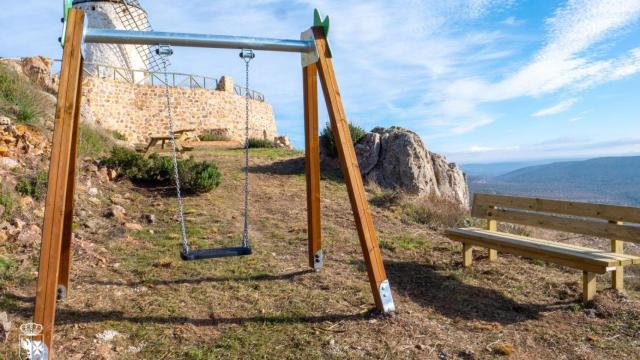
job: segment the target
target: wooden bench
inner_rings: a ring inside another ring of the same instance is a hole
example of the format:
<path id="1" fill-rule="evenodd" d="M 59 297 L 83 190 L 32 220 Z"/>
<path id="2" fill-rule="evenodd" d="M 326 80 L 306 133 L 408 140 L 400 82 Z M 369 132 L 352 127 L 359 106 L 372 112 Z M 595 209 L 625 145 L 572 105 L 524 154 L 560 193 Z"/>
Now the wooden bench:
<path id="1" fill-rule="evenodd" d="M 640 243 L 640 208 L 623 206 L 585 203 L 544 199 L 484 194 L 477 193 L 474 197 L 472 217 L 487 219 L 487 229 L 471 227 L 447 229 L 447 235 L 450 239 L 463 242 L 463 266 L 468 267 L 472 265 L 474 249 L 489 248 L 489 261 L 496 260 L 499 251 L 558 264 L 583 270 L 583 300 L 586 302 L 592 299 L 596 291 L 596 274 L 612 273 L 612 288 L 623 290 L 623 266 L 640 264 L 640 257 L 623 254 L 623 241 Z M 510 223 L 611 239 L 611 250 L 607 251 L 499 232 L 497 230 L 497 220 Z"/>

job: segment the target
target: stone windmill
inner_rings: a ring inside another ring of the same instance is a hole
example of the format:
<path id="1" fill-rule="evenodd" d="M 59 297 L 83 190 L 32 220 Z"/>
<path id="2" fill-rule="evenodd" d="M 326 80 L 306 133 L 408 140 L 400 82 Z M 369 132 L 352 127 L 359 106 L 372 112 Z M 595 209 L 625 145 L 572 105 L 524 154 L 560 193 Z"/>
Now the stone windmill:
<path id="1" fill-rule="evenodd" d="M 136 45 L 92 44 L 87 44 L 85 52 L 86 69 L 90 72 L 102 77 L 109 77 L 109 69 L 97 65 L 104 65 L 108 67 L 132 70 L 145 70 L 157 72 L 164 71 L 159 58 L 155 53 L 155 47 Z M 152 31 L 148 18 L 147 13 L 138 0 L 73 0 L 73 6 L 84 10 L 87 15 L 89 27 L 140 31 Z M 130 71 L 128 72 L 118 72 L 118 76 L 125 77 L 130 81 L 138 83 L 144 81 L 145 77 L 144 71 Z"/>

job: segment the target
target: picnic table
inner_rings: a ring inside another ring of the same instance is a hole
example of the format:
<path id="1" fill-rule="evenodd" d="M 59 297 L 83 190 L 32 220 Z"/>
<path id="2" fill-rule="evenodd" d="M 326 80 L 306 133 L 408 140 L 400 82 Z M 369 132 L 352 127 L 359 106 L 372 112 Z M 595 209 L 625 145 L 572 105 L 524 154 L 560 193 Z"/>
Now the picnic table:
<path id="1" fill-rule="evenodd" d="M 176 151 L 180 152 L 189 151 L 193 150 L 193 146 L 187 145 L 186 142 L 193 141 L 199 141 L 198 137 L 194 133 L 195 129 L 184 129 L 180 130 L 174 131 L 174 134 L 176 142 Z M 165 135 L 157 135 L 151 136 L 148 144 L 137 147 L 137 151 L 145 153 L 145 157 L 149 155 L 152 149 L 160 143 L 161 150 L 164 150 L 167 142 L 171 140 L 171 136 L 167 134 Z"/>

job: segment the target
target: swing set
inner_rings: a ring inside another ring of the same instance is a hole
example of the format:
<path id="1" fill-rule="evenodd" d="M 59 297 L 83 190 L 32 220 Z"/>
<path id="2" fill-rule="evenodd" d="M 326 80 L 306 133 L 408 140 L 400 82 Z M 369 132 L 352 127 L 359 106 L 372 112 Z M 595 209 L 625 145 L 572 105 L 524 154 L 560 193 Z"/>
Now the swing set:
<path id="1" fill-rule="evenodd" d="M 57 300 L 68 296 L 70 274 L 72 229 L 81 96 L 82 90 L 83 44 L 92 43 L 156 46 L 166 70 L 166 58 L 173 53 L 172 47 L 197 47 L 241 50 L 240 57 L 245 61 L 247 89 L 249 77 L 249 63 L 254 56 L 254 50 L 301 53 L 303 82 L 305 131 L 305 166 L 307 194 L 308 252 L 310 268 L 318 270 L 323 266 L 323 253 L 321 245 L 320 172 L 318 112 L 318 76 L 321 84 L 356 225 L 376 309 L 383 313 L 393 312 L 395 308 L 377 241 L 377 237 L 359 169 L 332 62 L 332 56 L 327 37 L 329 30 L 329 18 L 322 20 L 316 9 L 313 26 L 302 34 L 300 40 L 295 40 L 163 32 L 147 32 L 86 28 L 84 11 L 67 6 L 65 9 L 62 64 L 57 102 L 43 229 L 34 318 L 34 322 L 43 325 L 43 341 L 51 354 Z M 182 245 L 181 258 L 186 261 L 248 255 L 252 252 L 249 243 L 248 220 L 248 133 L 249 103 L 246 98 L 244 210 L 244 228 L 241 247 L 191 250 L 187 240 L 179 179 L 177 175 L 175 137 L 168 87 L 166 93 L 173 160 L 180 217 Z"/>

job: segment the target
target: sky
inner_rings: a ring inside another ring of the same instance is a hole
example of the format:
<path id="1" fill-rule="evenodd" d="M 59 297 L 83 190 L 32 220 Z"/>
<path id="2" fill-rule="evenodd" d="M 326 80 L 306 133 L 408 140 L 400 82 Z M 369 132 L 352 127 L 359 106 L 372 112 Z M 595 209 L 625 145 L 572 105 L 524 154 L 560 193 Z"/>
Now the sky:
<path id="1" fill-rule="evenodd" d="M 368 130 L 377 126 L 401 126 L 414 131 L 421 136 L 429 150 L 443 154 L 451 161 L 470 163 L 562 158 L 583 158 L 613 155 L 640 155 L 640 0 L 429 0 L 368 0 L 210 1 L 142 0 L 155 30 L 297 39 L 312 23 L 314 7 L 331 17 L 330 40 L 336 72 L 348 120 Z M 0 57 L 16 57 L 38 55 L 61 58 L 61 50 L 57 41 L 61 31 L 60 21 L 62 1 L 42 0 L 1 1 L 7 5 L 0 14 Z M 261 92 L 274 107 L 279 133 L 290 136 L 296 148 L 304 148 L 302 91 L 300 58 L 297 54 L 259 52 L 252 63 L 250 87 Z M 243 79 L 243 65 L 235 50 L 223 50 L 175 48 L 171 71 L 215 76 L 230 75 L 240 83 Z M 322 126 L 327 120 L 326 111 L 321 110 Z"/>

